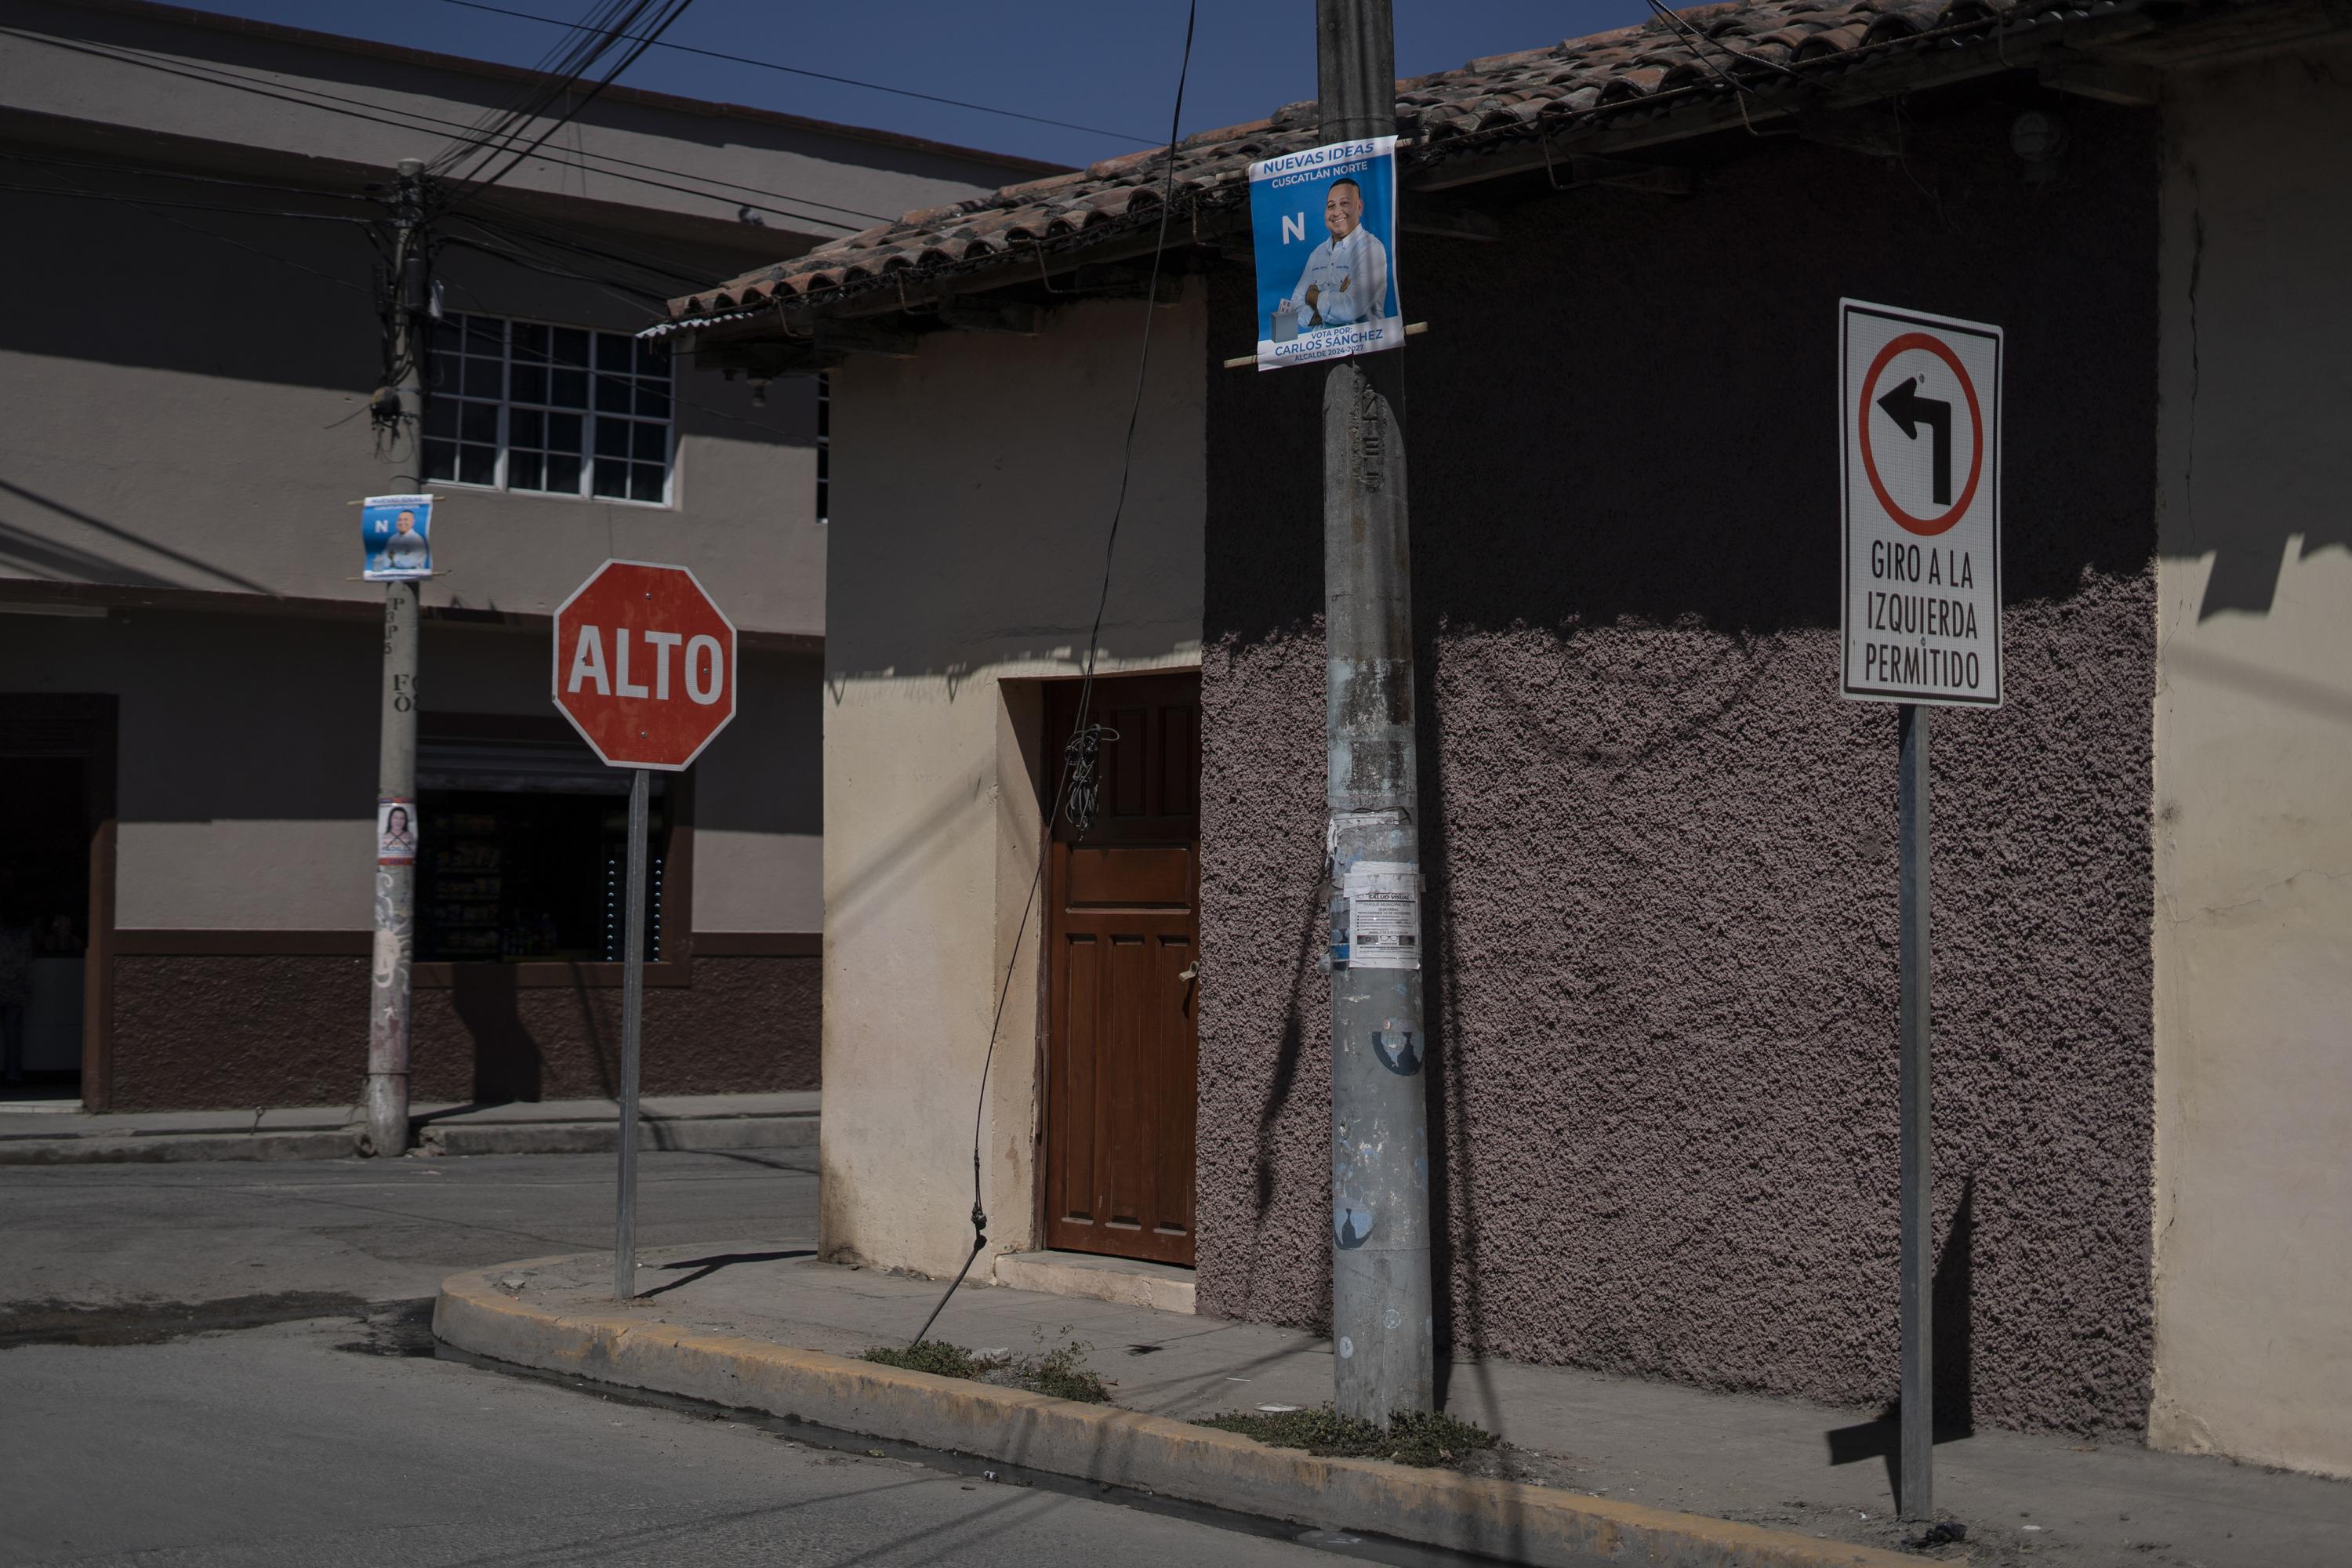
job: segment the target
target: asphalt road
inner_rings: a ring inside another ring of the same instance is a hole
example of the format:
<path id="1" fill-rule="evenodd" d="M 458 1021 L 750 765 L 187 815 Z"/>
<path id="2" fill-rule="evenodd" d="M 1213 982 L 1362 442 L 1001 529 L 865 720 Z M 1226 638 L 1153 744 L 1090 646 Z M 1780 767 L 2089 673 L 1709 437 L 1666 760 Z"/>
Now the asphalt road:
<path id="1" fill-rule="evenodd" d="M 803 1444 L 781 1426 L 611 1399 L 592 1387 L 528 1378 L 434 1357 L 421 1306 L 446 1273 L 520 1258 L 610 1246 L 611 1158 L 542 1156 L 471 1160 L 0 1169 L 0 1563 L 530 1565 L 598 1562 L 859 1565 L 1098 1563 L 1331 1564 L 1331 1553 L 1251 1531 L 984 1477 L 978 1466 L 919 1454 Z M 814 1236 L 815 1178 L 800 1154 L 649 1154 L 641 1161 L 640 1237 L 649 1245 L 720 1238 L 804 1247 Z"/>

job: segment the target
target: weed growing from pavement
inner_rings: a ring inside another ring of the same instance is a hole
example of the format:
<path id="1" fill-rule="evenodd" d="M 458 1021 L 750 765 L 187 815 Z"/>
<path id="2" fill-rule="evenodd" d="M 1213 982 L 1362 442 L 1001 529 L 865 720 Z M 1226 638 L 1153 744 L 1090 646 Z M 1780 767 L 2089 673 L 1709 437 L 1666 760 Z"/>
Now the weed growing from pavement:
<path id="1" fill-rule="evenodd" d="M 1497 1446 L 1496 1435 L 1444 1413 L 1397 1410 L 1385 1428 L 1369 1419 L 1343 1415 L 1328 1404 L 1312 1408 L 1280 1412 L 1230 1412 L 1201 1419 L 1197 1424 L 1245 1436 L 1270 1446 L 1300 1448 L 1318 1456 L 1380 1458 L 1420 1468 L 1456 1464 L 1475 1451 Z"/>
<path id="2" fill-rule="evenodd" d="M 948 1342 L 926 1340 L 906 1348 L 873 1347 L 863 1352 L 862 1359 L 872 1363 L 958 1379 L 976 1380 L 985 1373 L 1003 1364 L 1001 1360 L 978 1356 L 973 1352 Z"/>
<path id="3" fill-rule="evenodd" d="M 947 1342 L 926 1340 L 908 1348 L 875 1347 L 862 1352 L 867 1362 L 949 1377 L 1017 1387 L 1059 1398 L 1095 1404 L 1110 1403 L 1110 1384 L 1085 1365 L 1091 1344 L 1068 1339 L 1071 1328 L 1064 1326 L 1062 1342 L 1047 1349 L 1042 1327 L 1034 1331 L 1039 1350 L 1034 1354 L 1017 1357 L 1005 1351 L 978 1352 Z"/>

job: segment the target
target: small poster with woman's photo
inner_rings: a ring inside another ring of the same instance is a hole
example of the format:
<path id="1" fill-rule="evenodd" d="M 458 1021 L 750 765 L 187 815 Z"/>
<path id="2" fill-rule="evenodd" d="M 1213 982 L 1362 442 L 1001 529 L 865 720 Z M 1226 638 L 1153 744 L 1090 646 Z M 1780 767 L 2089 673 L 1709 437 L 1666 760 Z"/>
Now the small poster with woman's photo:
<path id="1" fill-rule="evenodd" d="M 379 866 L 410 865 L 415 862 L 418 833 L 415 804 L 412 799 L 381 798 L 378 806 L 377 828 Z"/>

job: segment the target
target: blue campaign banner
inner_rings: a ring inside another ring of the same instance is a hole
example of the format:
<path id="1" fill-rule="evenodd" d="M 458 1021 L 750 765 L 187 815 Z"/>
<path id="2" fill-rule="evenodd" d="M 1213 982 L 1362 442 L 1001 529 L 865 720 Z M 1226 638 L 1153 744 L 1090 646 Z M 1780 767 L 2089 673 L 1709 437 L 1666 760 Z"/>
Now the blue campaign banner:
<path id="1" fill-rule="evenodd" d="M 1402 346 L 1405 328 L 1399 305 L 1395 245 L 1396 137 L 1389 136 L 1331 144 L 1251 164 L 1250 176 L 1257 292 L 1257 363 L 1262 371 Z"/>
<path id="2" fill-rule="evenodd" d="M 427 495 L 395 495 L 367 498 L 362 503 L 363 578 L 379 581 L 429 578 L 433 574 L 430 531 L 434 497 Z"/>

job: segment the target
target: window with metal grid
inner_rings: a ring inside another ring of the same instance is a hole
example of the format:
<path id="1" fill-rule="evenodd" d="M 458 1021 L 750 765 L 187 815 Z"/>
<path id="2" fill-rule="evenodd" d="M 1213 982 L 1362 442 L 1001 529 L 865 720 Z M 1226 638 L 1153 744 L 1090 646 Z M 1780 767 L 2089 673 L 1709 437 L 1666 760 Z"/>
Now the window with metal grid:
<path id="1" fill-rule="evenodd" d="M 434 331 L 424 449 L 425 479 L 521 491 L 657 504 L 669 500 L 673 451 L 672 368 L 666 349 L 615 332 L 452 312 Z"/>

